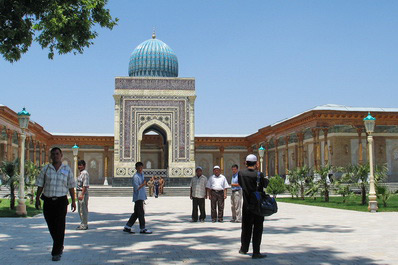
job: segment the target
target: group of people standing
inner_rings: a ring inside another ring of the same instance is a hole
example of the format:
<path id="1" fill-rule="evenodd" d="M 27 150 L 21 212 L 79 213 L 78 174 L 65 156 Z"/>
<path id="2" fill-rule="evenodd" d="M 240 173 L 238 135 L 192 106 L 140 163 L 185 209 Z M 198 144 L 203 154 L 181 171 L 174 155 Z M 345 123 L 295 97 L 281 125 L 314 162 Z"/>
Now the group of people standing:
<path id="1" fill-rule="evenodd" d="M 199 165 L 196 169 L 196 175 L 192 178 L 190 186 L 190 197 L 193 203 L 192 222 L 206 222 L 205 201 L 208 197 L 211 202 L 211 218 L 213 223 L 224 221 L 224 202 L 227 197 L 227 189 L 232 188 L 231 202 L 232 214 L 231 222 L 242 223 L 241 242 L 240 254 L 247 254 L 251 239 L 253 247 L 253 259 L 263 258 L 267 256 L 260 253 L 260 247 L 263 230 L 264 217 L 257 215 L 250 211 L 251 199 L 253 191 L 261 191 L 268 185 L 268 181 L 263 174 L 257 171 L 257 157 L 251 154 L 246 157 L 246 169 L 239 171 L 237 165 L 232 166 L 233 173 L 230 186 L 218 165 L 213 168 L 213 175 L 207 179 L 203 174 L 203 170 Z M 88 230 L 88 203 L 89 175 L 85 168 L 86 164 L 83 159 L 78 162 L 79 175 L 77 179 L 77 186 L 72 172 L 69 166 L 62 164 L 62 152 L 60 148 L 55 147 L 50 150 L 52 163 L 45 166 L 37 178 L 36 208 L 39 209 L 43 199 L 43 214 L 53 241 L 53 247 L 51 252 L 53 261 L 60 261 L 64 247 L 65 225 L 68 202 L 67 193 L 69 192 L 71 199 L 71 208 L 73 213 L 76 209 L 76 194 L 78 202 L 78 207 L 81 223 L 76 230 Z M 138 161 L 135 165 L 136 171 L 132 179 L 134 210 L 123 229 L 126 233 L 134 234 L 132 228 L 138 218 L 141 234 L 152 234 L 150 230 L 146 228 L 145 221 L 144 203 L 147 198 L 145 188 L 148 184 L 143 175 L 143 163 Z M 160 182 L 161 178 L 152 178 L 148 182 L 153 182 L 156 196 L 160 193 Z M 198 207 L 200 212 L 198 216 Z"/>
<path id="2" fill-rule="evenodd" d="M 211 200 L 211 217 L 213 224 L 217 221 L 222 223 L 224 219 L 224 203 L 227 196 L 227 189 L 231 188 L 232 192 L 231 197 L 231 205 L 232 217 L 231 222 L 242 223 L 241 243 L 240 254 L 247 254 L 250 242 L 252 239 L 253 251 L 252 259 L 257 259 L 267 257 L 260 253 L 260 248 L 263 230 L 264 217 L 257 215 L 251 211 L 255 202 L 252 197 L 253 192 L 264 190 L 267 186 L 269 181 L 264 177 L 263 173 L 257 171 L 258 161 L 255 155 L 251 154 L 246 157 L 246 169 L 239 171 L 238 165 L 232 165 L 232 171 L 231 184 L 229 185 L 225 176 L 221 174 L 221 170 L 219 166 L 214 166 L 213 171 L 213 175 L 207 179 L 203 174 L 203 169 L 199 165 L 196 169 L 196 175 L 191 179 L 190 190 L 190 197 L 192 201 L 192 217 L 191 222 L 204 222 L 206 217 L 205 206 L 205 198 Z M 200 212 L 198 217 L 198 207 Z"/>
<path id="3" fill-rule="evenodd" d="M 163 178 L 158 176 L 154 176 L 148 180 L 147 183 L 149 195 L 151 198 L 154 194 L 155 198 L 158 198 L 159 196 L 159 195 L 164 193 L 164 188 L 165 182 Z"/>

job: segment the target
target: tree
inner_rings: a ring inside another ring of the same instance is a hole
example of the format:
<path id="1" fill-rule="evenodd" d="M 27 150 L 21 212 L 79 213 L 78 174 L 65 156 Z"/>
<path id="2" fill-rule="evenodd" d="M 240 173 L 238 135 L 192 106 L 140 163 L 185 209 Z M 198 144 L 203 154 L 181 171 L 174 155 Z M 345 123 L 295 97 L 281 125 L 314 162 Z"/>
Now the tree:
<path id="1" fill-rule="evenodd" d="M 8 186 L 10 190 L 10 194 L 9 194 L 4 197 L 9 196 L 10 198 L 10 209 L 13 210 L 15 209 L 15 189 L 17 188 L 18 184 L 18 173 L 17 175 L 18 164 L 17 160 L 13 162 L 5 161 L 4 160 L 0 166 L 0 172 L 4 175 L 5 179 L 5 185 L 7 185 Z"/>
<path id="2" fill-rule="evenodd" d="M 7 61 L 12 62 L 18 61 L 21 57 L 21 55 L 27 52 L 33 41 L 37 42 L 43 49 L 48 47 L 49 51 L 48 58 L 53 59 L 56 50 L 60 54 L 65 54 L 71 52 L 75 54 L 83 52 L 85 48 L 93 44 L 92 40 L 99 35 L 93 27 L 97 24 L 101 27 L 111 29 L 117 24 L 118 18 L 113 19 L 110 14 L 109 9 L 104 8 L 109 0 L 0 0 L 0 52 Z"/>
<path id="3" fill-rule="evenodd" d="M 290 189 L 300 191 L 300 195 L 302 200 L 304 200 L 305 191 L 305 187 L 310 180 L 311 178 L 311 168 L 306 165 L 302 167 L 298 167 L 293 170 L 289 170 L 289 175 Z"/>
<path id="4" fill-rule="evenodd" d="M 282 178 L 278 175 L 274 176 L 269 179 L 269 183 L 266 189 L 267 192 L 273 195 L 273 196 L 275 199 L 277 195 L 283 193 L 285 190 L 286 189 L 283 178 Z"/>
<path id="5" fill-rule="evenodd" d="M 325 202 L 329 202 L 329 197 L 331 181 L 330 177 L 332 172 L 337 172 L 341 170 L 341 169 L 334 167 L 330 165 L 324 165 L 326 166 L 322 166 L 317 170 L 315 172 L 319 178 L 317 181 L 319 182 L 319 190 L 322 195 L 324 195 L 324 198 Z"/>
<path id="6" fill-rule="evenodd" d="M 25 176 L 26 174 L 25 183 L 25 189 L 29 191 L 25 194 L 30 198 L 30 203 L 33 204 L 35 195 L 36 183 L 36 179 L 39 174 L 40 174 L 41 168 L 40 166 L 35 165 L 32 161 L 28 160 L 25 164 Z"/>

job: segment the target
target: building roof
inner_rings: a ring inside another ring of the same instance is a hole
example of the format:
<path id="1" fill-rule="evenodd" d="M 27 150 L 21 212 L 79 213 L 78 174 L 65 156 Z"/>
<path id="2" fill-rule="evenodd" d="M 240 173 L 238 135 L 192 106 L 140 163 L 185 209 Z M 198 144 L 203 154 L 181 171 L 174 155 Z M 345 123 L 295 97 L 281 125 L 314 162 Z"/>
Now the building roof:
<path id="1" fill-rule="evenodd" d="M 370 107 L 354 107 L 341 105 L 333 104 L 326 104 L 324 105 L 316 106 L 316 107 L 295 115 L 289 118 L 284 119 L 277 122 L 271 125 L 271 126 L 275 126 L 286 121 L 294 118 L 309 112 L 319 110 L 343 111 L 356 112 L 398 112 L 398 108 L 390 108 Z"/>
<path id="2" fill-rule="evenodd" d="M 130 77 L 144 76 L 157 77 L 178 77 L 178 62 L 177 57 L 172 49 L 166 44 L 157 38 L 154 32 L 151 39 L 147 40 L 142 43 L 135 48 L 131 55 L 129 64 L 129 68 L 128 72 Z"/>

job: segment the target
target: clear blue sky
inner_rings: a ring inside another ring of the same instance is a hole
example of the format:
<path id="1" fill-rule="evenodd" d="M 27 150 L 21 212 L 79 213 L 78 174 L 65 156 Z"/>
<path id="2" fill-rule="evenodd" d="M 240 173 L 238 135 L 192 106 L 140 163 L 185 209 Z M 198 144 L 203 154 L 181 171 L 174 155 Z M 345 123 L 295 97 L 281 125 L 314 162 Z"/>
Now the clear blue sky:
<path id="1" fill-rule="evenodd" d="M 176 52 L 179 62 L 179 77 L 195 77 L 197 94 L 195 120 L 197 134 L 252 134 L 260 128 L 320 105 L 331 103 L 351 106 L 374 107 L 397 107 L 398 63 L 398 1 L 392 1 L 210 1 L 164 0 L 152 1 L 111 0 L 108 6 L 113 16 L 120 19 L 119 24 L 112 31 L 101 29 L 95 43 L 81 55 L 57 55 L 54 60 L 47 60 L 47 51 L 34 45 L 20 61 L 12 64 L 0 58 L 0 103 L 18 112 L 24 105 L 31 114 L 31 118 L 50 132 L 113 133 L 114 105 L 113 94 L 115 76 L 128 76 L 129 56 L 136 46 L 151 37 L 152 27 L 156 28 L 158 38 L 168 44 Z"/>

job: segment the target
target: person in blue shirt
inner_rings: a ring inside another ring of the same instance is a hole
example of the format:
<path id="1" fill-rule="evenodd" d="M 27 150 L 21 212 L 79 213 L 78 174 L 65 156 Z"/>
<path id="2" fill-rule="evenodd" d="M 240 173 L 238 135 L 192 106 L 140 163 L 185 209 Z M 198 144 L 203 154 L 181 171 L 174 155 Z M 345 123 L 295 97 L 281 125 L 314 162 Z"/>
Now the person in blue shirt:
<path id="1" fill-rule="evenodd" d="M 234 164 L 233 166 L 232 164 L 232 172 L 233 174 L 231 180 L 232 193 L 231 196 L 231 205 L 232 217 L 231 222 L 241 223 L 241 219 L 242 217 L 241 213 L 242 199 L 242 189 L 239 184 L 238 181 L 238 165 Z"/>
<path id="2" fill-rule="evenodd" d="M 135 204 L 134 211 L 128 221 L 124 227 L 123 231 L 129 233 L 133 234 L 132 227 L 137 219 L 139 220 L 140 228 L 140 233 L 145 234 L 150 234 L 153 232 L 145 228 L 144 206 L 144 202 L 147 198 L 145 187 L 147 182 L 144 180 L 143 169 L 143 162 L 138 162 L 135 164 L 136 172 L 133 176 L 132 180 L 133 190 L 133 201 Z"/>

